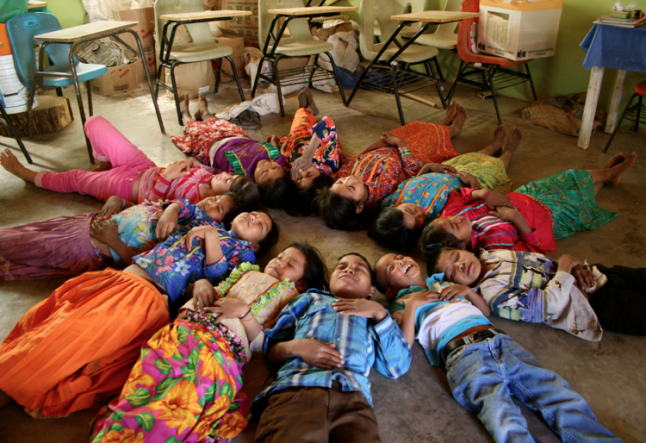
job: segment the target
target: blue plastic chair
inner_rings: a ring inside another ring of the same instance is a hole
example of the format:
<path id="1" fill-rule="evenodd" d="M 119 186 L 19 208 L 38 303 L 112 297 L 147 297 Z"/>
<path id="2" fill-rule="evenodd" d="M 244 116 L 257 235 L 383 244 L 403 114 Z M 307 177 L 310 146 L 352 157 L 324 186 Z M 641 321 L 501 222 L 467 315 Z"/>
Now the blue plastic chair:
<path id="1" fill-rule="evenodd" d="M 31 88 L 28 106 L 29 132 L 31 136 L 31 115 L 34 93 L 39 86 L 44 89 L 59 88 L 74 84 L 69 61 L 69 44 L 50 44 L 45 47 L 45 52 L 52 63 L 42 71 L 37 71 L 35 52 L 35 35 L 61 30 L 62 28 L 56 17 L 52 14 L 39 12 L 37 13 L 27 13 L 13 17 L 6 22 L 7 30 L 12 49 L 14 64 L 16 68 L 18 78 L 25 87 Z M 76 73 L 79 83 L 87 82 L 107 73 L 106 65 L 80 63 L 74 56 Z M 90 84 L 86 83 L 90 116 L 93 115 Z M 90 144 L 86 137 L 91 162 L 94 163 Z M 78 104 L 82 107 L 82 96 L 77 93 Z M 82 115 L 83 125 L 85 121 L 84 115 Z"/>

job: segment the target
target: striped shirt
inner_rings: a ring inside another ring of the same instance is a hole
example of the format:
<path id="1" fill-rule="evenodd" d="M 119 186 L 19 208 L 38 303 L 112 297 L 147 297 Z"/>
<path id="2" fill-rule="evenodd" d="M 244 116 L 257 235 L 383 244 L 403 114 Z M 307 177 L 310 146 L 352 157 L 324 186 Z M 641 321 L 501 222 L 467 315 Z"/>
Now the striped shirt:
<path id="1" fill-rule="evenodd" d="M 253 407 L 262 409 L 268 398 L 275 391 L 290 387 L 331 387 L 333 381 L 339 383 L 344 391 L 360 391 L 372 406 L 372 399 L 368 377 L 372 366 L 385 376 L 394 380 L 407 372 L 411 362 L 411 348 L 400 329 L 389 315 L 376 325 L 372 319 L 349 315 L 341 315 L 333 309 L 332 304 L 338 298 L 327 292 L 311 290 L 292 300 L 280 314 L 273 328 L 265 331 L 264 351 L 265 355 L 273 344 L 298 339 L 311 339 L 335 344 L 338 351 L 343 355 L 344 363 L 341 368 L 323 369 L 308 364 L 299 357 L 291 358 L 278 369 L 276 380 L 255 398 Z"/>

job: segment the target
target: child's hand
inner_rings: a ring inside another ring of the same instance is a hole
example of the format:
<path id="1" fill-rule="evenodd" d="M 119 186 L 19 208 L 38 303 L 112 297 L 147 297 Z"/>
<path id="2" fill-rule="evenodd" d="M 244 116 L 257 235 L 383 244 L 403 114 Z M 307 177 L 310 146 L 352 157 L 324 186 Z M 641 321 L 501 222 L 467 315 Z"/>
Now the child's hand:
<path id="1" fill-rule="evenodd" d="M 342 354 L 335 349 L 335 345 L 326 343 L 312 339 L 294 339 L 292 343 L 294 354 L 301 358 L 310 365 L 325 369 L 330 369 L 333 367 L 341 368 L 344 362 Z"/>
<path id="2" fill-rule="evenodd" d="M 579 259 L 573 256 L 568 254 L 564 254 L 559 258 L 558 263 L 558 271 L 563 271 L 568 273 L 572 273 L 572 270 L 577 266 L 582 266 L 583 264 Z"/>
<path id="3" fill-rule="evenodd" d="M 217 321 L 218 322 L 225 319 L 233 318 L 237 318 L 239 319 L 248 314 L 246 320 L 248 320 L 248 317 L 253 316 L 253 313 L 249 313 L 249 306 L 243 301 L 238 299 L 225 297 L 215 301 L 214 306 L 205 308 L 204 311 L 207 312 L 219 314 Z"/>
<path id="4" fill-rule="evenodd" d="M 476 179 L 473 175 L 463 172 L 456 172 L 456 177 L 460 179 L 465 186 L 466 187 L 473 189 L 480 189 L 481 185 L 477 178 Z"/>
<path id="5" fill-rule="evenodd" d="M 107 245 L 111 244 L 114 240 L 119 238 L 118 233 L 118 226 L 114 220 L 94 220 L 90 228 L 91 237 Z"/>
<path id="6" fill-rule="evenodd" d="M 452 301 L 458 297 L 463 296 L 469 299 L 470 294 L 473 292 L 472 289 L 467 286 L 463 285 L 453 285 L 448 287 L 443 288 L 442 292 L 440 294 L 440 299 L 443 301 Z"/>
<path id="7" fill-rule="evenodd" d="M 292 179 L 296 179 L 300 170 L 309 168 L 312 164 L 312 156 L 308 154 L 303 154 L 292 163 L 291 175 Z"/>
<path id="8" fill-rule="evenodd" d="M 435 301 L 440 301 L 439 297 L 439 293 L 435 291 L 429 291 L 427 290 L 414 293 L 410 298 L 402 300 L 407 308 L 411 307 L 415 309 L 428 303 Z"/>
<path id="9" fill-rule="evenodd" d="M 194 283 L 193 292 L 193 298 L 194 306 L 197 311 L 203 312 L 204 308 L 208 307 L 213 306 L 216 298 L 216 293 L 215 289 L 211 283 L 206 279 L 200 279 Z"/>
<path id="10" fill-rule="evenodd" d="M 197 237 L 200 239 L 200 245 L 203 245 L 203 240 L 206 236 L 209 231 L 215 231 L 217 234 L 217 229 L 213 227 L 207 226 L 201 226 L 199 227 L 195 227 L 190 230 L 186 236 L 185 242 L 186 246 L 189 250 L 192 248 L 193 239 Z"/>
<path id="11" fill-rule="evenodd" d="M 445 165 L 437 163 L 426 163 L 420 170 L 417 175 L 418 176 L 431 172 L 441 173 L 445 174 L 452 173 L 457 173 L 458 171 L 453 167 L 449 165 Z"/>
<path id="12" fill-rule="evenodd" d="M 596 283 L 595 277 L 589 267 L 582 265 L 577 265 L 572 268 L 571 273 L 575 278 L 580 288 L 586 291 L 590 288 L 594 287 Z"/>
<path id="13" fill-rule="evenodd" d="M 404 140 L 400 138 L 393 135 L 392 133 L 388 132 L 384 132 L 380 138 L 383 142 L 389 145 L 394 146 L 399 146 L 402 142 L 405 146 L 405 144 Z"/>
<path id="14" fill-rule="evenodd" d="M 184 159 L 172 163 L 166 167 L 164 171 L 161 176 L 170 181 L 183 177 L 189 174 L 190 170 L 193 165 L 192 161 L 188 159 Z"/>
<path id="15" fill-rule="evenodd" d="M 485 196 L 484 200 L 487 206 L 491 210 L 495 210 L 500 207 L 506 207 L 510 208 L 515 209 L 515 207 L 510 199 L 506 196 L 499 193 L 495 191 L 490 191 L 487 196 Z"/>
<path id="16" fill-rule="evenodd" d="M 342 315 L 353 315 L 368 318 L 372 318 L 379 322 L 386 317 L 386 311 L 383 306 L 376 302 L 363 299 L 337 299 L 332 305 L 333 308 Z"/>
<path id="17" fill-rule="evenodd" d="M 101 220 L 110 218 L 113 215 L 119 212 L 124 208 L 126 201 L 120 197 L 116 196 L 111 196 L 105 203 L 104 205 L 98 213 L 96 219 Z"/>
<path id="18" fill-rule="evenodd" d="M 155 232 L 156 236 L 159 241 L 165 240 L 171 233 L 177 229 L 178 221 L 178 215 L 177 211 L 172 208 L 172 205 L 162 212 L 159 218 Z"/>
<path id="19" fill-rule="evenodd" d="M 519 212 L 515 209 L 503 206 L 499 206 L 494 210 L 490 211 L 489 214 L 498 218 L 506 221 L 513 222 L 516 217 L 518 216 Z"/>

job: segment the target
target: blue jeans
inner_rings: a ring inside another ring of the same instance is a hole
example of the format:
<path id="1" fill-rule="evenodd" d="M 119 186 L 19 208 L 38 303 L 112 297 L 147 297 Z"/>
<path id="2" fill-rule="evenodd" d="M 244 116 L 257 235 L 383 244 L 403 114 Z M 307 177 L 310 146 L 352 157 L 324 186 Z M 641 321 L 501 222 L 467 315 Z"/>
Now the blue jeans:
<path id="1" fill-rule="evenodd" d="M 537 359 L 506 335 L 499 335 L 481 342 L 464 346 L 450 356 L 446 364 L 448 381 L 454 397 L 464 408 L 477 415 L 497 442 L 534 442 L 519 408 L 512 400 L 512 394 L 529 407 L 540 412 L 553 431 L 559 435 L 564 442 L 620 442 L 622 441 L 598 423 L 585 399 L 575 392 L 565 380 L 557 374 L 544 368 Z"/>

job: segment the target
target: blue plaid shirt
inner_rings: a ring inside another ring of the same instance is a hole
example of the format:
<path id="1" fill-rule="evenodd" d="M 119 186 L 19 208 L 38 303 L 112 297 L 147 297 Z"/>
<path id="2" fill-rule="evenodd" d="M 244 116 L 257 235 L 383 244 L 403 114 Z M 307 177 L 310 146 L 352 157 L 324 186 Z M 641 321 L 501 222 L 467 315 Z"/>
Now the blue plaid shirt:
<path id="1" fill-rule="evenodd" d="M 411 362 L 411 348 L 400 329 L 389 315 L 378 324 L 374 324 L 374 320 L 351 315 L 343 316 L 333 309 L 332 304 L 337 298 L 328 292 L 311 290 L 292 300 L 280 314 L 273 328 L 265 331 L 264 350 L 265 354 L 274 343 L 300 339 L 312 339 L 327 343 L 333 343 L 344 358 L 343 368 L 324 369 L 309 365 L 299 357 L 287 360 L 278 371 L 276 381 L 256 397 L 253 407 L 256 411 L 263 408 L 270 394 L 275 391 L 290 387 L 331 387 L 333 381 L 339 382 L 343 391 L 360 391 L 372 406 L 369 376 L 372 365 L 385 376 L 394 379 L 406 374 Z"/>

